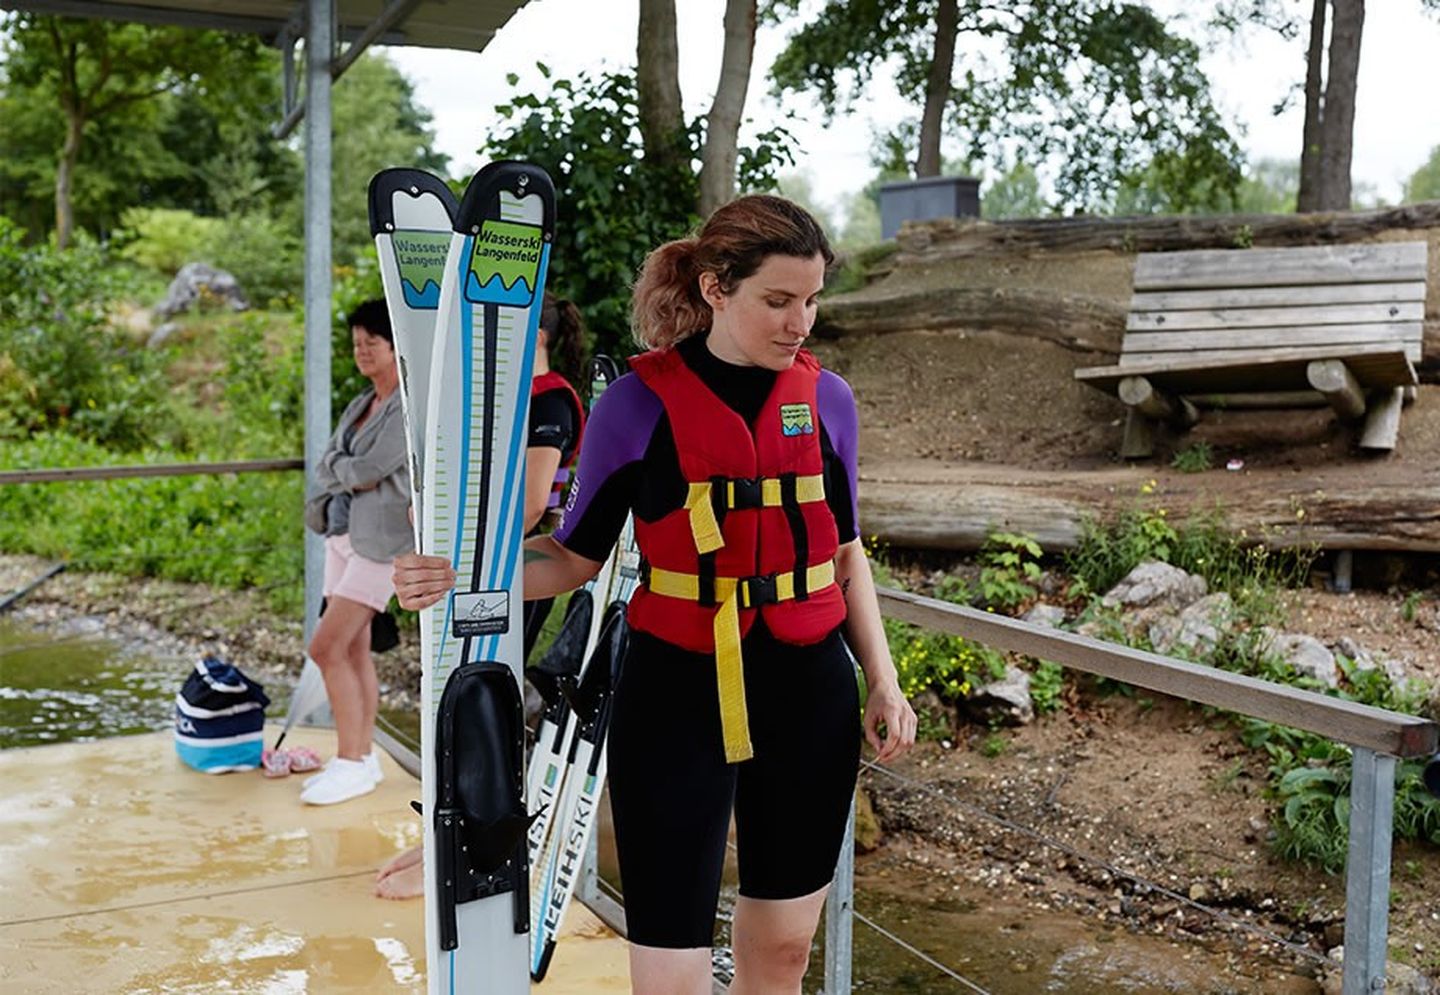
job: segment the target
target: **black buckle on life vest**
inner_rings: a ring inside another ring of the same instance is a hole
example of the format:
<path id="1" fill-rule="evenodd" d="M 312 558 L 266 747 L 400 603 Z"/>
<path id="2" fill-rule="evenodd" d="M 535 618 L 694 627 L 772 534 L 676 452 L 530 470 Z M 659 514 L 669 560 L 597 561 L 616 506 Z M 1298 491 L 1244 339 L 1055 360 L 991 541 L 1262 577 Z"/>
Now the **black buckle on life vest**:
<path id="1" fill-rule="evenodd" d="M 757 608 L 765 605 L 779 603 L 776 574 L 770 574 L 743 578 L 737 583 L 741 590 L 740 607 Z"/>
<path id="2" fill-rule="evenodd" d="M 725 483 L 733 488 L 734 500 L 728 505 L 732 509 L 757 509 L 763 507 L 763 490 L 761 478 L 728 478 Z"/>

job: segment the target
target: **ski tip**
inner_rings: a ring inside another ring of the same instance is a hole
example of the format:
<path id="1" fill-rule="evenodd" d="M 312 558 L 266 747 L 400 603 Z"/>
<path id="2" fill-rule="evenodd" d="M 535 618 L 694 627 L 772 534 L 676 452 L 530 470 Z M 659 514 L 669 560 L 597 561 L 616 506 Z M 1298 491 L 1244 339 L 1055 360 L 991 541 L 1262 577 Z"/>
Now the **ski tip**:
<path id="1" fill-rule="evenodd" d="M 443 180 L 423 170 L 405 167 L 381 169 L 370 181 L 368 193 L 369 222 L 372 237 L 395 230 L 394 195 L 399 192 L 415 198 L 428 194 L 436 197 L 453 223 L 458 210 L 458 199 Z"/>

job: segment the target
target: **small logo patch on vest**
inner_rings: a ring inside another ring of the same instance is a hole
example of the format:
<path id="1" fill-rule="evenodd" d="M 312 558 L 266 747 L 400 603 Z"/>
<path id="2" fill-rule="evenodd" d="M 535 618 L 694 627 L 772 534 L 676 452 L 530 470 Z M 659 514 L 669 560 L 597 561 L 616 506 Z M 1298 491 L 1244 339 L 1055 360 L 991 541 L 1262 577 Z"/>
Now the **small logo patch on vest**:
<path id="1" fill-rule="evenodd" d="M 808 403 L 794 403 L 780 405 L 780 413 L 782 434 L 787 437 L 814 434 L 814 425 L 811 408 Z"/>

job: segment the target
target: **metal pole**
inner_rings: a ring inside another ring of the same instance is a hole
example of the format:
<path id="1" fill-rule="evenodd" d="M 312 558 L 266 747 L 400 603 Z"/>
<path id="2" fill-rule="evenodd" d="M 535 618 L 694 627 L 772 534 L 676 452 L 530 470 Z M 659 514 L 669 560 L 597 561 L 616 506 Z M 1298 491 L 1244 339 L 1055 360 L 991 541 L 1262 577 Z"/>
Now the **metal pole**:
<path id="1" fill-rule="evenodd" d="M 1358 746 L 1353 751 L 1349 838 L 1347 865 L 1342 995 L 1365 995 L 1385 989 L 1386 981 L 1388 914 L 1396 759 Z"/>
<path id="2" fill-rule="evenodd" d="M 304 143 L 305 151 L 305 455 L 307 484 L 314 480 L 314 472 L 331 432 L 330 390 L 332 289 L 331 284 L 331 60 L 333 53 L 334 0 L 307 0 L 305 59 L 306 103 Z M 305 538 L 305 638 L 308 643 L 318 618 L 323 580 L 324 550 L 322 537 L 307 530 Z"/>
<path id="3" fill-rule="evenodd" d="M 852 936 L 853 922 L 855 802 L 853 797 L 846 829 L 831 888 L 826 901 L 825 930 L 825 956 L 824 995 L 850 995 L 852 982 Z"/>
<path id="4" fill-rule="evenodd" d="M 584 905 L 592 906 L 599 896 L 598 873 L 598 848 L 599 832 L 591 830 L 578 878 L 576 896 Z"/>

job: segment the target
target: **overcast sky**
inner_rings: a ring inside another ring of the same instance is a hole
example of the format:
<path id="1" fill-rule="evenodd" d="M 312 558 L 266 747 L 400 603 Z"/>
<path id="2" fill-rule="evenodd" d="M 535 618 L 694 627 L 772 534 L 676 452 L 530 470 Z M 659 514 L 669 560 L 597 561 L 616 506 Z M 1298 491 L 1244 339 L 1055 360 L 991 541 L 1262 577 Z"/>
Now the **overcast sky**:
<path id="1" fill-rule="evenodd" d="M 389 48 L 391 56 L 415 84 L 419 101 L 433 112 L 439 148 L 451 157 L 455 174 L 472 171 L 481 161 L 475 150 L 497 121 L 492 108 L 510 97 L 505 75 L 514 72 L 539 93 L 547 89 L 533 64 L 543 60 L 560 76 L 601 68 L 627 68 L 634 64 L 638 6 L 633 0 L 530 0 L 482 53 Z M 1440 19 L 1422 14 L 1419 0 L 1372 0 L 1367 9 L 1358 88 L 1353 179 L 1392 203 L 1399 199 L 1404 181 L 1440 142 Z M 1277 117 L 1271 111 L 1304 72 L 1304 34 L 1289 43 L 1272 34 L 1252 30 L 1241 43 L 1224 45 L 1203 60 L 1218 101 L 1251 158 L 1298 156 L 1303 107 L 1298 93 L 1289 111 Z M 789 97 L 786 105 L 800 117 L 791 126 L 800 143 L 799 168 L 810 173 L 817 198 L 831 207 L 868 182 L 874 171 L 869 161 L 872 133 L 917 112 L 908 107 L 887 80 L 877 82 L 852 115 L 827 128 L 810 99 Z M 722 44 L 723 0 L 684 0 L 678 4 L 681 86 L 688 115 L 707 112 L 718 75 Z M 769 92 L 768 68 L 785 43 L 785 30 L 761 27 L 745 114 L 763 128 L 779 116 L 780 108 Z M 1152 5 L 1163 10 L 1210 9 L 1211 5 L 1158 0 Z M 1291 0 L 1297 11 L 1311 5 Z"/>

